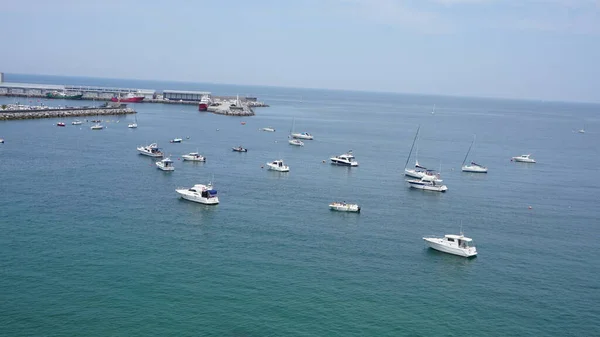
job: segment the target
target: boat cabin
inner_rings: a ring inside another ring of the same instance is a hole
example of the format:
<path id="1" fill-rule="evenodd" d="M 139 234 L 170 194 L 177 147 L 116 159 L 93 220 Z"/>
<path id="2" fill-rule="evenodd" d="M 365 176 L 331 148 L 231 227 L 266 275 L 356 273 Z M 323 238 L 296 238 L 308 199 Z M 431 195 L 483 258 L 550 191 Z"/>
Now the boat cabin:
<path id="1" fill-rule="evenodd" d="M 453 246 L 455 246 L 461 248 L 466 248 L 464 249 L 471 247 L 472 238 L 469 238 L 462 236 L 464 235 L 447 234 L 449 235 L 445 235 L 444 240 L 451 244 Z"/>

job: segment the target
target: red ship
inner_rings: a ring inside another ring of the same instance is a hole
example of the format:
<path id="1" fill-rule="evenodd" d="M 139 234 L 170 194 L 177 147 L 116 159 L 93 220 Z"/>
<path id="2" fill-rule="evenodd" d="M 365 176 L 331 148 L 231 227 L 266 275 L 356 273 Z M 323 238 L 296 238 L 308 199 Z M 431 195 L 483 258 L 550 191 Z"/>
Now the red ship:
<path id="1" fill-rule="evenodd" d="M 125 97 L 112 97 L 111 100 L 113 102 L 133 103 L 138 103 L 142 101 L 146 97 L 142 96 L 138 96 L 132 93 L 130 93 Z"/>
<path id="2" fill-rule="evenodd" d="M 210 98 L 206 97 L 208 96 L 203 96 L 198 106 L 198 110 L 201 111 L 207 111 L 208 107 L 211 102 Z"/>

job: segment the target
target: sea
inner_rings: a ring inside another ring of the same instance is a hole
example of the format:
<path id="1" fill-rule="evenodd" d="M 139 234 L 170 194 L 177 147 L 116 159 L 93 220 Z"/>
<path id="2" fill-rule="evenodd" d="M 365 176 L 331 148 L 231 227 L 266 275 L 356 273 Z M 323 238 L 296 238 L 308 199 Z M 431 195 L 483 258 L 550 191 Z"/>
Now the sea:
<path id="1" fill-rule="evenodd" d="M 137 88 L 210 91 L 215 95 L 255 96 L 271 106 L 257 109 L 254 117 L 229 117 L 199 111 L 195 105 L 132 103 L 137 115 L 101 117 L 105 130 L 90 131 L 91 122 L 73 127 L 74 117 L 0 122 L 0 173 L 0 336 L 600 336 L 600 179 L 600 105 L 593 104 L 175 82 L 6 74 L 5 81 Z M 427 248 L 423 236 L 462 233 L 473 239 L 479 254 L 471 260 Z M 403 174 L 404 166 L 413 167 L 417 158 L 420 164 L 440 171 L 448 192 L 440 193 L 409 189 Z M 220 205 L 208 206 L 181 200 L 174 189 L 210 182 L 218 192 Z M 136 147 L 156 142 L 174 160 L 175 172 L 158 171 L 154 159 L 137 154 Z M 1 97 L 0 104 L 93 105 L 101 102 Z M 309 131 L 316 138 L 299 148 L 286 142 L 293 123 L 295 131 Z M 476 134 L 468 159 L 489 167 L 488 174 L 462 173 L 460 168 Z M 329 158 L 352 150 L 360 165 L 352 168 L 330 165 Z M 329 211 L 328 204 L 334 200 L 360 204 L 360 214 Z M 267 171 L 265 163 L 282 158 L 290 167 L 290 173 Z M 182 162 L 180 155 L 197 151 L 208 158 L 205 163 Z M 531 153 L 536 164 L 511 162 L 511 157 Z M 232 146 L 248 147 L 248 153 L 232 152 Z M 409 153 L 419 127 L 419 138 L 409 159 Z M 126 127 L 137 118 L 138 129 Z M 184 138 L 182 143 L 169 143 L 172 138 Z M 264 127 L 275 127 L 275 132 L 259 131 Z M 55 127 L 60 120 L 68 126 Z"/>

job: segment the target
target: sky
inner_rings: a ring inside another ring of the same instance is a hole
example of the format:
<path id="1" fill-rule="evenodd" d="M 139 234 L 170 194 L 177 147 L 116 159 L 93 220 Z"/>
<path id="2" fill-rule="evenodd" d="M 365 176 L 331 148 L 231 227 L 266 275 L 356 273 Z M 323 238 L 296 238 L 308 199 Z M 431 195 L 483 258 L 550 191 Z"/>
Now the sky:
<path id="1" fill-rule="evenodd" d="M 1 51 L 0 56 L 0 71 L 7 73 L 39 74 L 277 86 L 504 98 L 600 102 L 600 0 L 236 0 L 161 0 L 53 0 L 6 0 L 0 8 Z"/>

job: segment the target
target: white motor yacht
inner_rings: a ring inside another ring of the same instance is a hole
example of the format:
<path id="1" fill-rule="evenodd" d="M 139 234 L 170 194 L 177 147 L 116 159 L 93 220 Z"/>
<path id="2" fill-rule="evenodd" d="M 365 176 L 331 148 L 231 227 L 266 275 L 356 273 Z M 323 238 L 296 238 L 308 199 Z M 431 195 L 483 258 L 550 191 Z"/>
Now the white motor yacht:
<path id="1" fill-rule="evenodd" d="M 282 172 L 289 172 L 289 166 L 285 165 L 286 164 L 282 161 L 284 160 L 276 160 L 265 164 L 268 166 L 269 170 L 272 170 Z"/>
<path id="2" fill-rule="evenodd" d="M 103 126 L 102 125 L 98 123 L 99 124 L 96 124 L 92 126 L 91 125 L 91 130 L 102 130 L 103 128 Z"/>
<path id="3" fill-rule="evenodd" d="M 161 151 L 156 143 L 149 144 L 151 145 L 137 147 L 137 149 L 140 154 L 152 157 L 163 157 L 163 152 Z"/>
<path id="4" fill-rule="evenodd" d="M 270 127 L 265 127 L 261 129 L 262 131 L 271 132 L 275 132 L 276 130 L 274 128 Z"/>
<path id="5" fill-rule="evenodd" d="M 304 146 L 304 142 L 300 141 L 302 140 L 296 139 L 292 139 L 288 140 L 288 142 L 290 145 L 299 146 Z"/>
<path id="6" fill-rule="evenodd" d="M 410 179 L 405 181 L 410 185 L 411 189 L 412 188 L 430 191 L 442 192 L 446 192 L 448 188 L 447 187 L 447 186 L 436 182 L 435 180 L 415 179 Z"/>
<path id="7" fill-rule="evenodd" d="M 195 202 L 208 205 L 215 205 L 219 203 L 219 200 L 217 195 L 217 191 L 213 189 L 212 183 L 207 184 L 209 185 L 197 184 L 190 188 L 182 188 L 176 189 L 176 192 L 184 199 Z"/>
<path id="8" fill-rule="evenodd" d="M 312 140 L 314 139 L 313 135 L 307 132 L 302 132 L 300 133 L 293 133 L 291 134 L 293 138 L 299 139 Z"/>
<path id="9" fill-rule="evenodd" d="M 524 155 L 512 157 L 511 161 L 529 163 L 536 163 L 536 161 L 532 158 L 529 157 L 532 155 L 528 154 L 524 154 Z"/>
<path id="10" fill-rule="evenodd" d="M 434 237 L 423 237 L 423 238 L 429 246 L 431 248 L 443 252 L 455 255 L 466 257 L 472 257 L 477 255 L 476 247 L 472 245 L 472 239 L 464 236 L 462 233 L 460 235 L 448 234 L 442 238 Z"/>
<path id="11" fill-rule="evenodd" d="M 361 208 L 358 204 L 349 204 L 344 201 L 345 202 L 333 202 L 329 204 L 329 208 L 332 210 L 346 212 L 360 212 Z"/>
<path id="12" fill-rule="evenodd" d="M 199 152 L 193 152 L 185 155 L 181 155 L 185 162 L 186 161 L 191 161 L 202 162 L 206 161 L 206 158 L 198 153 Z"/>
<path id="13" fill-rule="evenodd" d="M 70 124 L 75 125 L 81 125 L 82 123 L 81 121 L 77 120 L 74 121 Z"/>
<path id="14" fill-rule="evenodd" d="M 170 139 L 170 143 L 180 143 L 184 140 L 181 138 L 175 138 L 171 140 Z"/>
<path id="15" fill-rule="evenodd" d="M 331 164 L 345 166 L 354 167 L 358 166 L 358 162 L 356 161 L 355 157 L 352 152 L 352 150 L 351 150 L 344 154 L 343 154 L 333 157 L 330 158 L 331 162 Z"/>
<path id="16" fill-rule="evenodd" d="M 155 163 L 158 169 L 165 171 L 174 171 L 175 169 L 173 165 L 173 161 L 169 158 L 167 157 L 162 160 Z"/>

